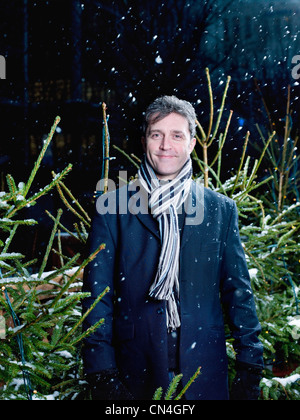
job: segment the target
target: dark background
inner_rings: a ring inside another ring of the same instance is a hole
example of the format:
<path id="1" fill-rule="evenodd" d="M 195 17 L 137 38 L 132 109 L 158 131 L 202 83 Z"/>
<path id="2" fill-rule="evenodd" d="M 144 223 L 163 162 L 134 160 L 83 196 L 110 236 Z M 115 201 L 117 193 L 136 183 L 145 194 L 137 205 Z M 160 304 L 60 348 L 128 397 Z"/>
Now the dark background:
<path id="1" fill-rule="evenodd" d="M 51 181 L 51 170 L 60 171 L 69 163 L 73 163 L 73 170 L 66 182 L 88 211 L 93 207 L 93 191 L 101 176 L 102 158 L 102 102 L 107 103 L 111 141 L 129 153 L 142 154 L 140 143 L 142 115 L 148 104 L 159 95 L 174 94 L 193 103 L 203 127 L 208 123 L 209 107 L 205 67 L 210 69 L 215 98 L 216 112 L 219 106 L 227 75 L 232 76 L 225 116 L 232 109 L 234 114 L 225 149 L 222 175 L 225 180 L 239 164 L 239 158 L 246 131 L 251 130 L 251 140 L 248 152 L 255 158 L 262 141 L 254 124 L 258 123 L 265 134 L 275 128 L 280 136 L 283 132 L 286 113 L 287 85 L 291 85 L 291 106 L 293 110 L 293 136 L 299 128 L 299 82 L 292 78 L 292 58 L 300 53 L 300 2 L 295 0 L 284 1 L 254 0 L 169 0 L 164 2 L 155 0 L 89 0 L 12 0 L 8 1 L 0 0 L 0 54 L 6 58 L 6 80 L 0 80 L 0 116 L 1 120 L 0 157 L 1 190 L 6 189 L 5 175 L 10 172 L 18 182 L 26 180 L 57 114 L 62 119 L 33 188 L 37 190 Z M 55 195 L 51 194 L 31 210 L 44 227 L 49 223 L 44 215 L 44 208 L 55 210 L 61 204 Z M 119 169 L 127 169 L 131 175 L 135 173 L 134 167 L 113 148 L 110 153 L 117 158 L 110 163 L 110 177 L 116 178 Z"/>

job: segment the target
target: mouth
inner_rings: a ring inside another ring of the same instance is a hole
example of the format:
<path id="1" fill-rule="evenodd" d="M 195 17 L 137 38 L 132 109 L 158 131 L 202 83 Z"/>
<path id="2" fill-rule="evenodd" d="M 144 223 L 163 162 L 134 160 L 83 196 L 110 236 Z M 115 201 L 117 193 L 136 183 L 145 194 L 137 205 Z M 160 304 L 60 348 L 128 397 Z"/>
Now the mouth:
<path id="1" fill-rule="evenodd" d="M 156 155 L 158 158 L 163 159 L 167 159 L 174 158 L 177 156 L 173 155 Z"/>

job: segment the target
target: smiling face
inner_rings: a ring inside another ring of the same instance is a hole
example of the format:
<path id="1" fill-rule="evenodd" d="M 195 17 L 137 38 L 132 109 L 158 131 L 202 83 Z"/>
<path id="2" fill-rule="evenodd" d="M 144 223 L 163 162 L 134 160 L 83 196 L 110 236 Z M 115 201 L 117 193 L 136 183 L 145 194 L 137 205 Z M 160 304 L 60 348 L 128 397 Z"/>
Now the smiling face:
<path id="1" fill-rule="evenodd" d="M 178 174 L 188 159 L 195 145 L 195 138 L 191 139 L 191 135 L 189 129 L 189 125 L 187 119 L 179 114 L 175 113 L 172 113 L 160 120 L 149 124 L 146 134 L 146 138 L 143 138 L 142 141 L 147 158 L 159 179 L 166 180 L 174 179 Z"/>

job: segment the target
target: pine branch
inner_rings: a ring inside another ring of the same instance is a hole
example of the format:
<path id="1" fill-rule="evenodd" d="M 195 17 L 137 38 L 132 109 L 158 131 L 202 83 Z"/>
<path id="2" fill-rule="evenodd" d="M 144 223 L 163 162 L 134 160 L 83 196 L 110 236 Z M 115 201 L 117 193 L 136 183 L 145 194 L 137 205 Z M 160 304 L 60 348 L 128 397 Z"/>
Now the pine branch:
<path id="1" fill-rule="evenodd" d="M 44 271 L 48 261 L 49 255 L 51 251 L 53 243 L 59 222 L 60 219 L 62 215 L 62 211 L 60 208 L 57 213 L 57 218 L 55 219 L 55 223 L 53 227 L 52 231 L 47 247 L 42 263 L 40 268 L 38 277 L 41 278 L 42 275 Z"/>
<path id="2" fill-rule="evenodd" d="M 68 289 L 72 283 L 77 277 L 80 272 L 81 271 L 95 258 L 98 253 L 104 249 L 105 249 L 105 244 L 101 244 L 96 250 L 96 251 L 83 261 L 83 262 L 73 275 L 72 275 L 68 281 L 61 290 L 60 292 L 53 301 L 50 306 L 50 308 L 53 308 L 59 300 Z"/>
<path id="3" fill-rule="evenodd" d="M 212 129 L 214 116 L 214 105 L 212 88 L 210 75 L 209 70 L 207 67 L 205 70 L 207 78 L 208 85 L 209 99 L 210 107 L 209 124 L 207 133 L 206 137 L 205 142 L 206 147 L 209 147 L 210 144 L 209 143 L 210 138 Z"/>
<path id="4" fill-rule="evenodd" d="M 236 177 L 236 178 L 232 191 L 230 196 L 231 198 L 237 186 L 237 184 L 239 177 L 244 161 L 246 153 L 246 150 L 248 145 L 250 134 L 249 130 L 246 135 L 246 137 L 244 142 L 242 156 L 240 162 L 240 163 Z"/>
<path id="5" fill-rule="evenodd" d="M 91 219 L 90 218 L 79 203 L 75 198 L 71 192 L 62 182 L 57 182 L 56 187 L 60 196 L 60 197 L 67 208 L 78 218 L 88 227 L 90 227 L 90 223 Z M 84 216 L 83 216 L 74 209 L 68 201 L 65 196 L 62 190 L 63 189 L 64 189 L 73 202 L 71 203 L 75 203 L 78 208 L 82 211 Z M 57 176 L 53 171 L 52 174 L 54 178 Z"/>
<path id="6" fill-rule="evenodd" d="M 104 140 L 103 138 L 104 146 L 104 155 L 103 160 L 104 158 L 104 188 L 103 193 L 106 193 L 108 189 L 108 184 L 109 164 L 110 157 L 109 154 L 109 136 L 106 111 L 107 108 L 105 103 L 103 101 L 102 106 L 103 113 L 104 131 Z"/>
<path id="7" fill-rule="evenodd" d="M 7 180 L 7 184 L 9 188 L 9 190 L 12 196 L 15 196 L 17 192 L 17 188 L 15 184 L 14 178 L 9 174 L 8 174 L 6 178 Z"/>
<path id="8" fill-rule="evenodd" d="M 163 388 L 161 387 L 159 387 L 155 392 L 152 399 L 155 400 L 161 400 L 163 392 Z"/>
<path id="9" fill-rule="evenodd" d="M 225 104 L 226 99 L 230 83 L 232 77 L 228 76 L 223 95 L 220 108 L 219 111 L 219 113 L 215 127 L 212 137 L 210 141 L 210 144 L 213 144 L 212 143 L 216 137 L 218 132 L 221 120 L 223 115 Z M 230 115 L 228 120 L 225 132 L 226 133 L 224 137 L 226 138 L 227 133 L 230 123 L 233 112 L 234 111 L 230 111 Z"/>
<path id="10" fill-rule="evenodd" d="M 90 313 L 101 300 L 110 290 L 109 286 L 108 288 L 107 286 L 104 291 L 99 295 L 95 301 L 91 306 L 79 320 L 74 326 L 68 333 L 60 342 L 60 344 L 64 343 L 71 335 L 73 335 L 76 330 L 81 326 L 83 322 Z M 80 340 L 76 339 L 75 343 L 73 341 L 72 346 Z M 100 320 L 102 321 L 101 324 L 105 321 L 104 320 Z"/>
<path id="11" fill-rule="evenodd" d="M 81 212 L 86 220 L 87 221 L 83 220 L 83 222 L 89 227 L 90 227 L 89 223 L 86 222 L 91 222 L 91 219 L 88 214 L 84 209 L 79 202 L 74 196 L 70 190 L 66 186 L 61 180 L 59 183 L 59 185 L 60 187 L 65 190 L 65 191 L 72 201 L 78 208 Z"/>
<path id="12" fill-rule="evenodd" d="M 116 145 L 111 146 L 123 155 L 124 155 L 138 170 L 140 165 L 133 160 L 127 153 Z"/>
<path id="13" fill-rule="evenodd" d="M 70 345 L 74 346 L 80 342 L 81 342 L 87 337 L 95 332 L 105 321 L 104 319 L 100 319 L 98 322 L 89 328 L 83 333 L 72 341 L 70 344 Z"/>
<path id="14" fill-rule="evenodd" d="M 12 218 L 15 214 L 25 207 L 27 207 L 31 205 L 41 197 L 45 195 L 51 191 L 56 185 L 59 181 L 63 179 L 70 171 L 72 169 L 72 165 L 70 163 L 61 173 L 56 176 L 56 177 L 51 183 L 35 194 L 30 198 L 20 203 L 18 206 L 11 208 L 6 217 L 8 218 Z"/>
<path id="15" fill-rule="evenodd" d="M 44 157 L 48 147 L 52 139 L 56 129 L 61 119 L 58 115 L 55 119 L 54 123 L 51 128 L 50 133 L 49 133 L 38 158 L 36 161 L 33 169 L 24 190 L 23 196 L 26 198 L 27 195 L 36 175 L 39 168 Z"/>
<path id="16" fill-rule="evenodd" d="M 172 398 L 177 389 L 178 386 L 183 376 L 182 374 L 178 374 L 180 375 L 176 375 L 172 380 L 167 391 L 164 399 L 167 400 L 172 400 Z"/>
<path id="17" fill-rule="evenodd" d="M 195 373 L 190 379 L 183 389 L 175 399 L 176 400 L 180 400 L 186 392 L 188 389 L 201 373 L 201 367 L 198 367 L 197 371 Z"/>
<path id="18" fill-rule="evenodd" d="M 78 237 L 71 231 L 63 225 L 62 224 L 60 221 L 58 224 L 58 227 L 64 231 L 77 240 L 78 240 Z M 56 219 L 55 218 L 48 210 L 46 210 L 46 214 L 55 222 Z"/>

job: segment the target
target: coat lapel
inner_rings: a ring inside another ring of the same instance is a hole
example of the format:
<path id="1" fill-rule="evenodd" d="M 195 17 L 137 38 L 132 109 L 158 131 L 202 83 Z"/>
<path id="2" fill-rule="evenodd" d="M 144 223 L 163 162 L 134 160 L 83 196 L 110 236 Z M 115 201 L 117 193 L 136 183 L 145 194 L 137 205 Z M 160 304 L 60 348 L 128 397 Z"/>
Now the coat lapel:
<path id="1" fill-rule="evenodd" d="M 148 205 L 148 193 L 141 186 L 138 180 L 128 186 L 129 194 L 128 211 L 132 214 L 136 216 L 141 223 L 154 235 L 160 240 L 160 234 L 159 230 L 158 223 L 153 217 L 150 213 Z"/>
<path id="2" fill-rule="evenodd" d="M 181 249 L 189 242 L 191 234 L 197 230 L 197 232 L 201 231 L 204 227 L 203 225 L 204 215 L 204 186 L 196 182 L 193 182 L 189 195 L 185 204 L 185 214 L 186 212 L 185 222 L 183 228 L 181 243 Z"/>

